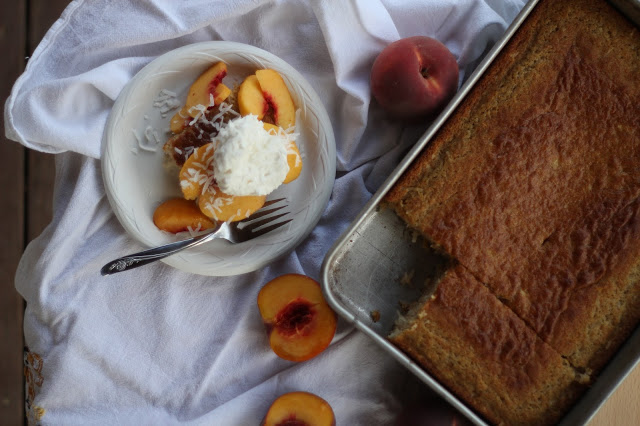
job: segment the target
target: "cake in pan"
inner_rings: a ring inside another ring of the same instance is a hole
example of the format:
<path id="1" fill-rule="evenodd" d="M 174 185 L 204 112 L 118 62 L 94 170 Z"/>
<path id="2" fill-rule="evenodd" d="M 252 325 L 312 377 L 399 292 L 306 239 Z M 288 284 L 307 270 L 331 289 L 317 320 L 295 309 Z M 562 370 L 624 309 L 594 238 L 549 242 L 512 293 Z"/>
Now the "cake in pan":
<path id="1" fill-rule="evenodd" d="M 558 418 L 581 392 L 589 377 L 573 369 L 568 362 L 539 337 L 512 311 L 502 303 L 463 266 L 457 265 L 447 271 L 438 283 L 435 293 L 416 305 L 399 323 L 398 331 L 390 337 L 427 369 L 437 371 L 437 377 L 464 399 L 474 402 L 479 411 L 492 413 L 492 419 L 510 424 L 542 424 L 545 419 L 552 421 Z M 492 398 L 481 398 L 486 393 L 496 396 Z"/>
<path id="2" fill-rule="evenodd" d="M 489 388 L 473 369 L 489 369 L 493 358 L 476 354 L 473 364 L 455 363 L 432 359 L 434 342 L 426 331 L 433 322 L 453 333 L 463 333 L 459 324 L 448 323 L 432 299 L 423 300 L 410 316 L 400 320 L 390 339 L 456 392 L 462 380 L 469 389 L 458 394 L 492 422 L 512 424 L 537 424 L 557 422 L 563 411 L 548 409 L 565 405 L 552 401 L 565 390 L 575 400 L 584 377 L 595 377 L 640 320 L 640 55 L 640 31 L 604 0 L 541 1 L 465 100 L 384 199 L 412 229 L 466 270 L 461 292 L 476 293 L 470 282 L 476 279 L 488 292 L 486 308 L 496 316 L 495 327 L 512 314 L 523 322 L 523 326 L 547 345 L 530 345 L 530 363 L 543 352 L 558 355 L 576 375 L 572 382 L 565 379 L 572 375 L 550 367 L 541 380 L 520 381 L 506 374 L 498 374 Z M 502 398 L 518 398 L 543 389 L 549 400 L 540 399 L 537 419 L 533 407 L 515 409 L 510 413 L 495 409 Z M 495 354 L 514 344 L 499 337 L 491 327 L 482 336 Z M 514 381 L 532 389 L 518 393 L 511 390 Z M 450 339 L 438 342 L 453 352 Z"/>

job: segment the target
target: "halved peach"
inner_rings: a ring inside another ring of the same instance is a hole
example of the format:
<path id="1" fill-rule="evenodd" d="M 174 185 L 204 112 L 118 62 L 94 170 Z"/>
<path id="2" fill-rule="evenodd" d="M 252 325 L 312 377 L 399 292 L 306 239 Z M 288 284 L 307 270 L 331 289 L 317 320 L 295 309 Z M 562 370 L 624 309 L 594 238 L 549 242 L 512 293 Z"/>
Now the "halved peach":
<path id="1" fill-rule="evenodd" d="M 290 140 L 286 148 L 287 152 L 287 161 L 289 168 L 287 175 L 282 183 L 289 183 L 299 177 L 302 169 L 302 161 L 300 153 L 295 141 Z M 268 131 L 277 134 L 282 130 L 277 126 L 269 123 L 263 123 L 263 127 Z"/>
<path id="2" fill-rule="evenodd" d="M 252 114 L 257 116 L 259 120 L 262 120 L 269 107 L 267 102 L 262 93 L 260 85 L 256 76 L 254 75 L 249 75 L 239 87 L 237 96 L 239 111 L 242 116 Z"/>
<path id="3" fill-rule="evenodd" d="M 188 200 L 195 200 L 201 193 L 207 181 L 211 182 L 213 179 L 213 165 L 214 143 L 209 143 L 195 149 L 182 166 L 179 175 L 179 179 L 180 185 L 184 198 Z"/>
<path id="4" fill-rule="evenodd" d="M 170 129 L 172 133 L 176 134 L 181 132 L 188 124 L 192 119 L 188 112 L 188 109 L 184 106 L 171 118 L 170 123 Z"/>
<path id="5" fill-rule="evenodd" d="M 197 112 L 193 107 L 197 105 L 203 105 L 206 107 L 210 107 L 210 98 L 212 94 L 214 98 L 214 104 L 217 105 L 227 98 L 232 91 L 222 83 L 222 79 L 227 75 L 227 68 L 226 64 L 222 62 L 218 62 L 199 76 L 190 87 L 185 105 L 189 113 L 194 117 Z"/>
<path id="6" fill-rule="evenodd" d="M 317 355 L 329 346 L 335 333 L 337 322 L 335 314 L 326 302 L 324 298 L 319 284 L 310 277 L 299 274 L 285 274 L 270 281 L 259 292 L 257 302 L 261 316 L 266 326 L 271 348 L 281 358 L 292 361 L 305 361 Z"/>
<path id="7" fill-rule="evenodd" d="M 283 79 L 279 73 L 271 69 L 265 69 L 261 70 L 257 70 L 255 74 L 259 83 L 262 92 L 264 97 L 273 111 L 274 118 L 277 125 L 285 129 L 295 125 L 295 107 L 290 93 Z"/>
<path id="8" fill-rule="evenodd" d="M 312 393 L 306 392 L 298 391 L 284 394 L 277 398 L 272 404 L 267 412 L 261 426 L 335 426 L 336 422 L 334 413 L 329 403 L 322 398 Z"/>
<path id="9" fill-rule="evenodd" d="M 155 210 L 153 216 L 153 223 L 160 229 L 172 233 L 176 233 L 190 230 L 201 230 L 214 228 L 217 224 L 201 212 L 195 202 L 180 198 L 172 198 L 159 205 Z"/>
<path id="10" fill-rule="evenodd" d="M 203 214 L 216 221 L 229 221 L 233 222 L 245 219 L 263 206 L 267 196 L 236 196 L 227 194 L 223 192 L 215 185 L 209 185 L 207 189 L 203 191 L 198 199 L 198 205 Z"/>

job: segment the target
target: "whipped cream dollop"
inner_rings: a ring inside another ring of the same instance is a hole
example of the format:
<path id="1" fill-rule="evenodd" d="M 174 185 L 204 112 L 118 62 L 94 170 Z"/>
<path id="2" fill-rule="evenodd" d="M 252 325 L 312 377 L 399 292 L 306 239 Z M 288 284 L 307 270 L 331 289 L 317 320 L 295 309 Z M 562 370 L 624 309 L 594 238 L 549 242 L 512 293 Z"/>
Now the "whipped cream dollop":
<path id="1" fill-rule="evenodd" d="M 221 129 L 216 137 L 216 145 L 213 157 L 214 178 L 219 188 L 225 193 L 238 196 L 267 195 L 282 184 L 289 170 L 287 159 L 287 148 L 288 140 L 286 135 L 270 132 L 264 129 L 263 124 L 255 115 L 249 115 L 231 120 Z"/>

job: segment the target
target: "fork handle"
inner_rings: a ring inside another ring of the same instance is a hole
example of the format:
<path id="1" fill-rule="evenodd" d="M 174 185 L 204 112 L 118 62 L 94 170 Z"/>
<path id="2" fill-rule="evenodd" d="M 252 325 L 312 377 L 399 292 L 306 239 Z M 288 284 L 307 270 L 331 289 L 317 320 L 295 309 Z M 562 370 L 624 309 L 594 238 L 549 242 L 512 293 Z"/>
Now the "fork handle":
<path id="1" fill-rule="evenodd" d="M 105 276 L 139 267 L 151 263 L 169 256 L 184 249 L 197 246 L 210 240 L 216 236 L 220 226 L 218 226 L 212 232 L 194 237 L 186 240 L 179 241 L 118 258 L 108 263 L 101 268 L 101 275 Z"/>

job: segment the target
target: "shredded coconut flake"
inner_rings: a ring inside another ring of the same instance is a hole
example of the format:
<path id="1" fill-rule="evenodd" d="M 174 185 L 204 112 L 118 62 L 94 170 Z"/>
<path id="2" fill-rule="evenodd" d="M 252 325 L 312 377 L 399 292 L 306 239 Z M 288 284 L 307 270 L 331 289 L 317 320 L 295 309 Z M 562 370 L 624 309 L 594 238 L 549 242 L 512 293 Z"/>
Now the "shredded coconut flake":
<path id="1" fill-rule="evenodd" d="M 189 122 L 190 127 L 191 126 L 198 122 L 203 116 L 206 121 L 206 117 L 205 115 L 207 108 L 207 106 L 199 104 L 197 105 L 193 106 L 188 111 L 189 115 L 193 115 L 193 119 Z"/>
<path id="2" fill-rule="evenodd" d="M 194 147 L 190 146 L 186 148 L 185 147 L 184 154 L 184 160 L 186 161 L 194 151 Z"/>
<path id="3" fill-rule="evenodd" d="M 162 118 L 167 117 L 168 113 L 180 107 L 181 103 L 178 99 L 176 93 L 166 89 L 162 89 L 156 98 L 153 103 L 154 107 L 159 108 Z"/>
<path id="4" fill-rule="evenodd" d="M 161 144 L 162 142 L 158 134 L 158 132 L 150 125 L 145 128 L 144 134 L 147 144 L 147 146 L 157 146 Z"/>
<path id="5" fill-rule="evenodd" d="M 203 183 L 203 187 L 202 191 L 203 193 L 208 190 L 213 181 L 214 177 L 215 176 L 211 175 L 207 177 L 206 178 Z M 212 189 L 213 191 L 213 186 Z"/>

